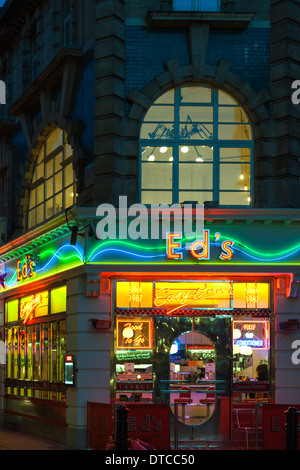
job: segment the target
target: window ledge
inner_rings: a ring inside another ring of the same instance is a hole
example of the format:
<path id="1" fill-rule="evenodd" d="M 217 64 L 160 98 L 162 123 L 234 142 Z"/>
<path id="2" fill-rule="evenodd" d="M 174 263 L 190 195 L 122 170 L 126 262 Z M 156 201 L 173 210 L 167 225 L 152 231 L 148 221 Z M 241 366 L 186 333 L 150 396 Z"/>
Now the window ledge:
<path id="1" fill-rule="evenodd" d="M 238 13 L 210 12 L 188 11 L 178 12 L 179 11 L 173 12 L 163 12 L 149 11 L 146 17 L 146 26 L 157 28 L 164 27 L 175 28 L 186 27 L 193 23 L 209 24 L 210 28 L 221 29 L 245 29 L 254 17 L 254 13 Z"/>

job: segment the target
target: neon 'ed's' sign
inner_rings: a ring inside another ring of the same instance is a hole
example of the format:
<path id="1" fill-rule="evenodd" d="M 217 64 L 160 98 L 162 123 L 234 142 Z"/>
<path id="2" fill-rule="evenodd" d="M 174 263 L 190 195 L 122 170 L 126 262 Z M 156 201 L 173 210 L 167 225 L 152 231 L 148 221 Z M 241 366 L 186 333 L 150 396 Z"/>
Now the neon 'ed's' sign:
<path id="1" fill-rule="evenodd" d="M 203 230 L 203 239 L 196 240 L 185 247 L 186 250 L 190 250 L 191 255 L 198 260 L 210 260 L 210 251 L 211 245 L 210 234 L 210 230 Z M 183 258 L 183 254 L 182 251 L 184 248 L 181 241 L 182 237 L 182 232 L 168 232 L 166 235 L 166 246 L 167 258 L 170 259 L 179 260 Z M 222 260 L 227 261 L 232 259 L 234 253 L 233 248 L 234 242 L 231 240 L 225 240 L 220 244 L 221 250 L 219 257 Z M 219 241 L 221 237 L 220 232 L 214 233 L 215 241 Z"/>

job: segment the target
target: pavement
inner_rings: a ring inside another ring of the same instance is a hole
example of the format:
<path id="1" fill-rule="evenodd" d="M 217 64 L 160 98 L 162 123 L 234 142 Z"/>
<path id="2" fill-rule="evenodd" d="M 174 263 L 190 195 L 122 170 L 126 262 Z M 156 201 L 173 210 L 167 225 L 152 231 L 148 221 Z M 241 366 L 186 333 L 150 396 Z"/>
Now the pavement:
<path id="1" fill-rule="evenodd" d="M 61 444 L 52 441 L 28 434 L 24 433 L 17 432 L 6 428 L 0 428 L 0 450 L 19 450 L 23 451 L 38 450 L 42 451 L 57 450 L 73 450 Z"/>

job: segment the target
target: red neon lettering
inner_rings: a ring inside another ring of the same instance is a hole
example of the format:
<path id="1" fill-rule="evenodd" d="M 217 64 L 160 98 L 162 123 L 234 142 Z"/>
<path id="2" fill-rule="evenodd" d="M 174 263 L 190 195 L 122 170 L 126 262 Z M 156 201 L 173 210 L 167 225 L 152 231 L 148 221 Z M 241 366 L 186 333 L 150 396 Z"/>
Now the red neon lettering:
<path id="1" fill-rule="evenodd" d="M 179 232 L 175 233 L 168 233 L 166 234 L 167 244 L 167 258 L 172 259 L 182 259 L 182 254 L 180 253 L 174 253 L 174 248 L 181 248 L 181 242 L 174 242 L 174 238 L 182 238 L 182 234 Z"/>
<path id="2" fill-rule="evenodd" d="M 234 244 L 234 242 L 229 240 L 227 240 L 222 243 L 222 250 L 225 252 L 220 255 L 221 260 L 222 259 L 225 260 L 229 260 L 231 259 L 233 255 L 233 251 L 230 247 Z"/>
<path id="3" fill-rule="evenodd" d="M 209 230 L 204 230 L 204 241 L 196 240 L 191 246 L 191 252 L 194 257 L 198 259 L 210 259 L 209 239 Z M 202 247 L 202 249 L 203 249 L 201 253 L 197 253 L 196 250 L 198 246 Z"/>

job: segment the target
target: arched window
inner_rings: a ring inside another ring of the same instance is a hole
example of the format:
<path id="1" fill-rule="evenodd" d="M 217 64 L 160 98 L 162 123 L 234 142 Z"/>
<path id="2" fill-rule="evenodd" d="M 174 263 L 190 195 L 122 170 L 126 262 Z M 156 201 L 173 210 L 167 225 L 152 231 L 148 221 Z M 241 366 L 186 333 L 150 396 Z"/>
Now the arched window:
<path id="1" fill-rule="evenodd" d="M 65 130 L 55 129 L 49 135 L 43 144 L 37 159 L 30 190 L 28 220 L 28 227 L 29 229 L 47 220 L 64 211 L 66 208 L 74 205 L 76 195 L 75 180 L 72 162 L 72 147 L 67 143 Z"/>
<path id="2" fill-rule="evenodd" d="M 202 204 L 206 201 L 215 201 L 221 206 L 251 206 L 253 186 L 253 132 L 248 116 L 239 103 L 228 94 L 222 91 L 208 87 L 191 85 L 170 90 L 156 100 L 146 114 L 140 131 L 140 196 L 142 204 L 168 204 L 194 201 Z"/>

